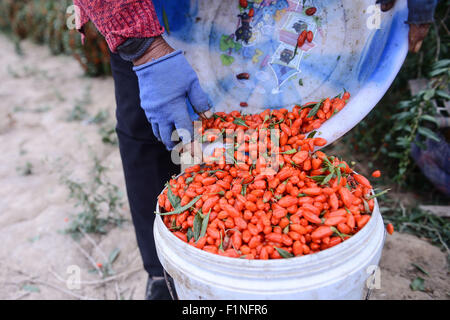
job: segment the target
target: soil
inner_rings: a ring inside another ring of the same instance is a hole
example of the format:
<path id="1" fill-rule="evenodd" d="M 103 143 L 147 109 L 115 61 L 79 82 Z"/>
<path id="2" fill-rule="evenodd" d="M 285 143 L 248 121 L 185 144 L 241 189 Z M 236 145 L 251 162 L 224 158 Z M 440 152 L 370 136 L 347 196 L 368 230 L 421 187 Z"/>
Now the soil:
<path id="1" fill-rule="evenodd" d="M 22 56 L 18 55 L 12 42 L 5 35 L 0 35 L 0 45 L 2 52 L 0 71 L 0 152 L 2 159 L 0 166 L 0 260 L 0 299 L 143 299 L 147 277 L 143 268 L 127 206 L 122 207 L 122 211 L 127 220 L 121 227 L 115 227 L 105 235 L 94 235 L 77 242 L 64 232 L 77 210 L 75 201 L 68 199 L 69 190 L 61 181 L 61 176 L 69 176 L 75 180 L 86 181 L 93 164 L 93 153 L 108 167 L 108 179 L 126 195 L 118 147 L 103 143 L 99 130 L 102 125 L 81 121 L 66 121 L 77 105 L 85 107 L 91 117 L 104 109 L 109 112 L 108 125 L 114 127 L 114 86 L 111 78 L 86 78 L 75 60 L 67 56 L 54 56 L 44 47 L 38 46 L 27 41 L 21 42 Z M 448 277 L 447 255 L 426 241 L 411 235 L 395 233 L 387 238 L 381 262 L 381 288 L 374 291 L 370 299 L 448 299 L 450 292 Z M 119 255 L 112 265 L 115 276 L 104 278 L 92 271 L 97 263 L 104 263 L 107 256 L 116 249 L 120 249 Z M 82 285 L 77 290 L 69 287 L 67 281 L 71 279 L 73 268 L 80 271 Z M 411 291 L 410 282 L 419 276 L 424 279 L 425 291 Z M 429 275 L 423 274 L 413 263 L 422 267 Z"/>

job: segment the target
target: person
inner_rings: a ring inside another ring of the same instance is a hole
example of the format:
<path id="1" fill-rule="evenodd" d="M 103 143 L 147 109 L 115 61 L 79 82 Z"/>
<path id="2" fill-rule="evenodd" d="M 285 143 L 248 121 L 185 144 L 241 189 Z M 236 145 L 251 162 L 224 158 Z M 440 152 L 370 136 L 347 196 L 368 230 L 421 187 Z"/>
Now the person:
<path id="1" fill-rule="evenodd" d="M 167 299 L 171 297 L 163 279 L 164 271 L 157 257 L 153 235 L 154 211 L 158 195 L 172 175 L 179 173 L 180 168 L 171 161 L 170 151 L 174 146 L 171 136 L 174 129 L 186 129 L 192 134 L 192 120 L 189 114 L 187 102 L 192 104 L 195 112 L 202 114 L 211 108 L 208 98 L 200 85 L 197 75 L 180 50 L 176 50 L 169 46 L 162 36 L 164 29 L 158 21 L 154 6 L 151 0 L 118 0 L 114 1 L 92 0 L 73 0 L 78 10 L 77 21 L 77 29 L 83 34 L 83 25 L 91 20 L 106 40 L 111 52 L 111 67 L 115 85 L 116 104 L 117 132 L 129 203 L 137 240 L 145 269 L 149 275 L 146 294 L 146 299 Z M 436 0 L 408 0 L 411 15 L 408 21 L 411 25 L 410 46 L 412 51 L 417 51 L 426 34 L 427 29 L 419 25 L 431 23 Z M 384 11 L 391 9 L 395 0 L 379 0 Z M 189 138 L 184 137 L 183 143 L 189 143 Z"/>
<path id="2" fill-rule="evenodd" d="M 171 299 L 163 277 L 164 271 L 157 257 L 153 235 L 154 212 L 157 204 L 157 197 L 171 176 L 180 172 L 180 168 L 171 161 L 170 151 L 174 146 L 171 136 L 174 129 L 185 129 L 192 133 L 193 127 L 186 100 L 187 98 L 197 113 L 203 113 L 210 109 L 208 97 L 202 89 L 196 74 L 180 50 L 175 50 L 169 46 L 162 36 L 164 29 L 158 21 L 152 1 L 119 0 L 115 1 L 89 0 L 73 0 L 77 10 L 77 28 L 82 34 L 84 24 L 91 20 L 99 31 L 105 38 L 111 51 L 110 63 L 115 86 L 117 126 L 116 127 L 128 198 L 137 241 L 145 269 L 149 275 L 146 293 L 146 299 Z"/>
<path id="3" fill-rule="evenodd" d="M 419 52 L 423 42 L 427 35 L 431 24 L 434 22 L 434 15 L 438 0 L 408 0 L 408 18 L 406 22 L 410 26 L 408 39 L 409 41 L 409 51 L 413 53 Z M 389 11 L 394 7 L 396 0 L 377 0 L 376 3 L 380 5 L 383 12 Z"/>

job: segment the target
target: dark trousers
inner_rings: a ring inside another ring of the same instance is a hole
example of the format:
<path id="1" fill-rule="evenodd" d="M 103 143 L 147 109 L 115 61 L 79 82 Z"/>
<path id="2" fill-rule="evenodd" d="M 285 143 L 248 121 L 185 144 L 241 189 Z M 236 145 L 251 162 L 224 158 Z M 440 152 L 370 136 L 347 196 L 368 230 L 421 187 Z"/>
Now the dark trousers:
<path id="1" fill-rule="evenodd" d="M 143 110 L 140 106 L 139 90 L 137 77 L 132 69 L 132 63 L 122 60 L 119 55 L 111 53 L 111 64 L 115 87 L 115 92 L 117 108 L 116 113 L 117 122 L 116 131 L 118 136 L 120 153 L 122 160 L 129 204 L 136 234 L 137 242 L 143 261 L 145 270 L 152 276 L 163 276 L 163 269 L 157 257 L 153 234 L 153 226 L 157 201 L 157 197 L 171 176 L 180 172 L 180 168 L 171 161 L 170 152 L 165 149 L 164 145 L 157 140 L 153 134 L 151 126 L 147 119 Z"/>

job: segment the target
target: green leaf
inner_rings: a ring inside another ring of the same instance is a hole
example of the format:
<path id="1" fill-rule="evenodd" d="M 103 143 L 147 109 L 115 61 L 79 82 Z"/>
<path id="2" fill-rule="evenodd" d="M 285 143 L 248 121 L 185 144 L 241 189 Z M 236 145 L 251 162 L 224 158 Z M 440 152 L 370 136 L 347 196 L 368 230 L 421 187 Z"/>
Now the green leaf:
<path id="1" fill-rule="evenodd" d="M 424 92 L 423 98 L 425 101 L 429 101 L 430 99 L 434 97 L 435 93 L 435 89 L 429 89 Z"/>
<path id="2" fill-rule="evenodd" d="M 364 210 L 365 213 L 370 213 L 370 208 L 367 201 L 364 199 L 363 200 L 364 208 L 365 212 Z"/>
<path id="3" fill-rule="evenodd" d="M 194 177 L 190 177 L 186 179 L 185 182 L 186 184 L 190 184 L 194 179 Z"/>
<path id="4" fill-rule="evenodd" d="M 203 238 L 201 237 L 205 236 L 207 228 L 209 221 L 210 214 L 211 210 L 210 210 L 205 218 L 203 219 L 202 224 L 200 236 L 199 238 Z"/>
<path id="5" fill-rule="evenodd" d="M 315 105 L 310 111 L 307 116 L 307 118 L 310 118 L 315 116 L 320 108 L 324 100 L 323 98 L 322 100 Z"/>
<path id="6" fill-rule="evenodd" d="M 321 182 L 327 177 L 324 175 L 318 175 L 316 176 L 306 176 L 309 178 L 317 182 Z"/>
<path id="7" fill-rule="evenodd" d="M 429 274 L 424 268 L 417 264 L 413 263 L 411 264 L 418 269 L 420 271 L 426 275 L 429 276 Z"/>
<path id="8" fill-rule="evenodd" d="M 425 280 L 423 278 L 419 277 L 416 277 L 410 284 L 410 286 L 411 290 L 416 291 L 425 291 L 425 287 L 424 284 Z"/>
<path id="9" fill-rule="evenodd" d="M 40 239 L 40 235 L 39 235 L 32 237 L 28 238 L 28 241 L 32 243 L 33 243 L 39 240 Z"/>
<path id="10" fill-rule="evenodd" d="M 412 101 L 406 100 L 404 101 L 399 102 L 396 106 L 396 108 L 401 109 L 410 108 Z"/>
<path id="11" fill-rule="evenodd" d="M 449 100 L 450 100 L 450 95 L 446 92 L 442 90 L 438 90 L 437 89 L 436 94 L 439 96 L 444 99 Z"/>
<path id="12" fill-rule="evenodd" d="M 194 232 L 193 234 L 192 228 L 189 227 L 187 231 L 187 239 L 189 243 L 190 241 L 194 236 Z"/>
<path id="13" fill-rule="evenodd" d="M 317 131 L 312 131 L 309 135 L 308 133 L 307 139 L 311 139 L 314 138 L 315 134 L 316 136 Z"/>
<path id="14" fill-rule="evenodd" d="M 303 197 L 305 197 L 309 195 L 302 193 L 300 193 L 297 195 L 298 198 Z"/>
<path id="15" fill-rule="evenodd" d="M 432 67 L 433 69 L 445 67 L 449 67 L 450 65 L 450 59 L 442 59 L 442 60 L 435 62 Z"/>
<path id="16" fill-rule="evenodd" d="M 297 153 L 297 148 L 296 150 L 295 148 L 281 153 L 279 154 L 285 154 L 289 155 Z"/>
<path id="17" fill-rule="evenodd" d="M 226 151 L 227 156 L 228 154 L 227 161 L 229 158 L 232 159 L 235 164 L 237 164 L 237 161 L 234 156 L 234 148 L 227 148 Z"/>
<path id="18" fill-rule="evenodd" d="M 201 215 L 200 210 L 195 216 L 193 223 L 193 232 L 194 240 L 197 242 L 200 238 L 201 228 L 203 219 Z"/>
<path id="19" fill-rule="evenodd" d="M 23 285 L 21 289 L 29 292 L 40 292 L 40 289 L 38 287 L 28 284 L 24 284 L 26 285 Z"/>
<path id="20" fill-rule="evenodd" d="M 176 219 L 173 219 L 171 225 L 172 226 L 168 229 L 173 230 L 178 230 L 182 227 L 176 225 Z"/>
<path id="21" fill-rule="evenodd" d="M 387 155 L 392 158 L 401 159 L 403 156 L 403 154 L 398 152 L 389 152 Z"/>
<path id="22" fill-rule="evenodd" d="M 278 252 L 282 258 L 291 258 L 295 256 L 291 253 L 283 249 L 276 247 L 274 247 Z"/>
<path id="23" fill-rule="evenodd" d="M 108 258 L 108 262 L 109 264 L 113 264 L 118 257 L 120 253 L 120 249 L 118 248 L 113 249 L 110 253 Z"/>
<path id="24" fill-rule="evenodd" d="M 310 108 L 310 106 L 306 106 L 304 105 L 303 107 L 302 105 L 298 111 L 299 116 L 300 115 L 302 110 L 308 108 Z"/>
<path id="25" fill-rule="evenodd" d="M 373 195 L 368 198 L 367 200 L 370 200 L 385 194 L 391 190 L 392 189 L 387 189 L 379 193 Z"/>
<path id="26" fill-rule="evenodd" d="M 430 115 L 423 115 L 419 118 L 422 120 L 423 120 L 435 123 L 437 126 L 438 124 L 438 122 L 436 118 Z"/>
<path id="27" fill-rule="evenodd" d="M 333 176 L 333 172 L 329 174 L 322 180 L 322 181 L 321 185 L 325 185 L 326 184 L 330 181 Z M 341 171 L 339 170 L 338 170 L 339 172 Z"/>
<path id="28" fill-rule="evenodd" d="M 342 93 L 340 93 L 334 97 L 334 99 L 339 98 L 339 100 L 342 96 Z"/>
<path id="29" fill-rule="evenodd" d="M 244 120 L 240 118 L 236 118 L 233 122 L 235 124 L 240 126 L 244 126 L 248 128 L 249 128 L 245 121 Z"/>
<path id="30" fill-rule="evenodd" d="M 211 176 L 217 172 L 225 172 L 223 170 L 217 169 L 218 170 L 214 170 L 208 171 L 208 174 Z"/>
<path id="31" fill-rule="evenodd" d="M 335 171 L 337 171 L 337 174 L 338 182 L 337 182 L 339 186 L 341 179 L 341 170 L 339 168 Z"/>
<path id="32" fill-rule="evenodd" d="M 339 231 L 336 227 L 330 227 L 332 231 L 336 234 L 343 240 L 346 238 L 352 237 L 352 235 L 344 234 Z"/>
<path id="33" fill-rule="evenodd" d="M 202 196 L 201 195 L 196 197 L 187 204 L 185 206 L 176 208 L 175 210 L 171 212 L 161 213 L 156 212 L 154 213 L 163 216 L 168 215 L 179 214 L 191 208 Z"/>
<path id="34" fill-rule="evenodd" d="M 247 190 L 247 184 L 243 184 L 242 187 L 241 194 L 242 196 L 246 196 Z"/>
<path id="35" fill-rule="evenodd" d="M 289 227 L 290 227 L 289 223 L 283 230 L 284 235 L 285 234 L 289 233 L 290 229 Z"/>
<path id="36" fill-rule="evenodd" d="M 214 119 L 219 119 L 217 118 L 221 119 L 222 122 L 227 122 L 225 121 L 227 120 L 222 117 L 216 114 L 213 114 Z"/>
<path id="37" fill-rule="evenodd" d="M 222 230 L 220 230 L 220 239 L 219 250 L 223 252 L 224 251 L 223 246 L 223 241 Z"/>
<path id="38" fill-rule="evenodd" d="M 429 73 L 429 77 L 434 77 L 438 75 L 442 74 L 446 72 L 448 72 L 449 69 L 447 68 L 439 68 L 434 70 Z"/>
<path id="39" fill-rule="evenodd" d="M 333 167 L 333 165 L 329 159 L 327 158 L 329 157 L 324 157 L 323 160 L 328 167 Z"/>
<path id="40" fill-rule="evenodd" d="M 419 134 L 425 137 L 433 140 L 437 142 L 441 141 L 440 140 L 438 136 L 433 131 L 428 128 L 424 127 L 418 127 L 418 129 L 417 129 Z"/>
<path id="41" fill-rule="evenodd" d="M 174 195 L 171 189 L 171 187 L 169 183 L 168 185 L 167 183 L 168 191 L 167 195 L 170 202 L 173 208 L 176 209 L 179 205 L 181 201 L 181 199 L 177 196 Z"/>
<path id="42" fill-rule="evenodd" d="M 405 137 L 398 137 L 396 140 L 396 145 L 400 147 L 407 148 L 410 146 L 411 142 L 409 138 Z"/>
<path id="43" fill-rule="evenodd" d="M 400 121 L 402 120 L 409 119 L 407 118 L 411 119 L 415 116 L 414 113 L 408 112 L 410 111 L 404 111 L 406 112 L 401 112 L 392 116 L 391 119 Z"/>

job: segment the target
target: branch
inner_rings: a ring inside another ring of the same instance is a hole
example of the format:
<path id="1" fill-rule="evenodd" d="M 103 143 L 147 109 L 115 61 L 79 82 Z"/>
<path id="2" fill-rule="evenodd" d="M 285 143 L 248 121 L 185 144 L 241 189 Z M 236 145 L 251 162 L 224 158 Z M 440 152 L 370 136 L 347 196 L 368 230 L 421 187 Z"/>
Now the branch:
<path id="1" fill-rule="evenodd" d="M 93 258 L 75 241 L 74 242 L 75 244 L 80 251 L 89 261 L 94 267 L 97 271 L 100 276 L 103 277 L 103 273 L 97 265 L 97 264 Z"/>

